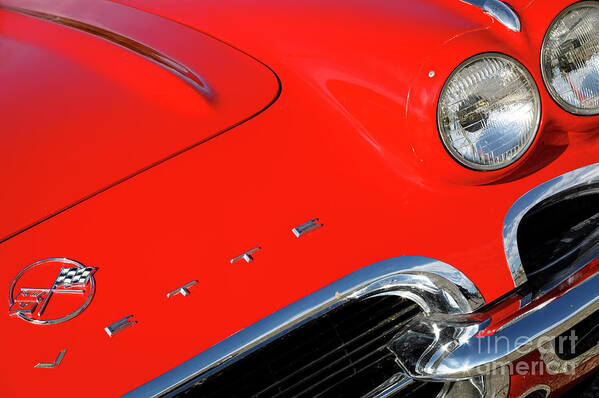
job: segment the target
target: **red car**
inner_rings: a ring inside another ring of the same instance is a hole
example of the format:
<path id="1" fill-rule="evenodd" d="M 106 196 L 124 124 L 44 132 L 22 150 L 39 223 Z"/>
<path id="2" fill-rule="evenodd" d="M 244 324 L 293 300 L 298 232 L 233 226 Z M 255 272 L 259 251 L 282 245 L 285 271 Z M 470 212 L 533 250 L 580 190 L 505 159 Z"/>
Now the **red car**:
<path id="1" fill-rule="evenodd" d="M 1 165 L 0 274 L 8 296 L 7 311 L 0 321 L 3 335 L 0 396 L 357 397 L 497 397 L 598 396 L 599 344 L 599 1 L 549 0 L 52 0 L 0 0 Z"/>

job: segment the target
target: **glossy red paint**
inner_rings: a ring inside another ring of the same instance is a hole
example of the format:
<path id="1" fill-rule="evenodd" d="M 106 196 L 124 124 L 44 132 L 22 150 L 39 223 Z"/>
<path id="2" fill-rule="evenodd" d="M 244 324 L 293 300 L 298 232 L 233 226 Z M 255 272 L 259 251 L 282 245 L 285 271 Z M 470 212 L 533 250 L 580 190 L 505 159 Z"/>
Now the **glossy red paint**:
<path id="1" fill-rule="evenodd" d="M 221 133 L 264 109 L 278 95 L 279 85 L 275 75 L 265 66 L 229 46 L 189 28 L 136 10 L 108 3 L 83 2 L 74 4 L 57 2 L 47 9 L 39 7 L 32 10 L 49 12 L 46 17 L 75 15 L 76 23 L 56 21 L 0 9 L 1 32 L 0 55 L 6 60 L 1 71 L 4 93 L 0 101 L 3 112 L 3 144 L 0 149 L 0 178 L 3 182 L 4 194 L 0 196 L 1 219 L 0 240 L 97 191 L 160 160 Z M 196 73 L 200 84 L 185 79 L 174 71 L 176 63 Z M 167 59 L 164 66 L 148 58 L 148 48 Z M 27 7 L 27 3 L 2 1 L 3 6 Z M 94 35 L 85 30 L 95 28 Z"/>
<path id="2" fill-rule="evenodd" d="M 0 38 L 20 35 L 14 46 L 35 42 L 31 56 L 78 57 L 76 66 L 92 90 L 84 97 L 68 94 L 80 88 L 76 79 L 40 80 L 39 84 L 59 81 L 66 91 L 52 90 L 54 98 L 39 97 L 4 104 L 5 131 L 18 131 L 26 115 L 56 104 L 77 105 L 78 117 L 64 116 L 53 137 L 41 128 L 57 119 L 42 119 L 29 130 L 44 142 L 7 133 L 6 140 L 20 140 L 14 152 L 25 166 L 46 155 L 38 166 L 14 172 L 23 182 L 11 184 L 28 194 L 1 199 L 7 215 L 0 228 L 7 234 L 216 132 L 262 110 L 277 93 L 277 80 L 266 67 L 200 32 L 213 36 L 259 59 L 275 71 L 282 84 L 282 94 L 266 111 L 230 130 L 126 180 L 0 244 L 1 276 L 6 286 L 24 266 L 42 258 L 64 256 L 98 268 L 96 296 L 87 310 L 72 321 L 53 326 L 35 326 L 7 316 L 0 319 L 7 341 L 20 343 L 4 347 L 7 360 L 0 367 L 0 388 L 6 397 L 22 394 L 24 382 L 30 395 L 62 388 L 65 377 L 70 383 L 65 395 L 112 395 L 130 390 L 168 370 L 250 324 L 363 266 L 399 255 L 424 255 L 455 265 L 475 283 L 489 302 L 513 288 L 503 249 L 501 233 L 505 213 L 517 198 L 537 185 L 563 173 L 599 161 L 598 118 L 575 118 L 557 107 L 544 91 L 538 64 L 539 44 L 551 19 L 572 0 L 512 2 L 524 22 L 522 34 L 512 33 L 472 6 L 456 0 L 425 0 L 417 2 L 338 0 L 301 1 L 266 0 L 258 4 L 238 0 L 124 1 L 118 3 L 18 1 L 18 5 L 78 20 L 136 38 L 148 45 L 159 39 L 165 53 L 194 68 L 230 107 L 211 107 L 184 82 L 155 65 L 101 39 L 6 10 L 0 12 L 7 26 Z M 456 165 L 442 147 L 434 124 L 436 100 L 445 78 L 463 59 L 485 51 L 499 51 L 515 56 L 532 72 L 543 100 L 542 128 L 526 158 L 503 171 L 479 174 Z M 102 328 L 132 313 L 140 323 L 110 339 Z M 326 226 L 298 240 L 290 229 L 317 216 Z M 38 62 L 15 77 L 49 75 L 58 79 L 58 72 Z M 166 298 L 166 293 L 194 279 L 200 280 L 187 297 Z M 229 263 L 230 259 L 255 246 L 263 247 L 252 263 Z M 52 361 L 61 349 L 69 349 L 58 369 L 33 369 L 37 362 Z M 56 164 L 48 167 L 47 148 L 69 148 Z M 106 118 L 116 130 L 97 129 L 97 122 Z M 222 66 L 230 61 L 242 64 L 230 71 Z M 61 39 L 60 44 L 47 39 L 50 32 Z M 85 171 L 72 171 L 79 164 L 87 165 Z M 143 141 L 148 128 L 153 140 Z M 204 130 L 202 120 L 215 124 Z M 79 145 L 87 148 L 75 157 Z M 137 67 L 121 63 L 126 58 Z"/>

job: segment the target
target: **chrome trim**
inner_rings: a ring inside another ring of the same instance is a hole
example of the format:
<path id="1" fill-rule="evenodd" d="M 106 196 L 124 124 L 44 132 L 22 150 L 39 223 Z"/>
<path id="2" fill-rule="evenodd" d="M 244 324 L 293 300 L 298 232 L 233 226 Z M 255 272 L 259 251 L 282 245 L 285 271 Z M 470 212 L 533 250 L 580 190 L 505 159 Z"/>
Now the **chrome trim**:
<path id="1" fill-rule="evenodd" d="M 475 308 L 482 306 L 485 302 L 479 297 L 475 298 L 462 290 L 453 282 L 449 280 L 447 275 L 434 274 L 417 270 L 413 270 L 408 273 L 401 273 L 384 277 L 353 293 L 350 298 L 354 299 L 371 296 L 395 295 L 409 299 L 419 305 L 424 312 L 429 313 L 460 314 L 470 312 Z"/>
<path id="2" fill-rule="evenodd" d="M 555 348 L 555 339 L 544 344 L 539 350 L 541 357 L 545 364 L 548 370 L 552 374 L 573 374 L 573 373 L 577 367 L 596 357 L 599 353 L 599 343 L 585 352 L 570 360 L 562 360 L 557 354 Z"/>
<path id="3" fill-rule="evenodd" d="M 430 380 L 459 380 L 489 373 L 499 367 L 507 365 L 527 354 L 543 346 L 599 309 L 599 271 L 573 287 L 558 287 L 565 292 L 557 297 L 541 298 L 531 304 L 526 311 L 515 319 L 502 325 L 495 325 L 489 331 L 490 321 L 494 313 L 492 307 L 488 312 L 462 315 L 452 315 L 426 314 L 417 318 L 400 331 L 389 346 L 396 356 L 405 373 L 414 378 Z"/>
<path id="4" fill-rule="evenodd" d="M 549 396 L 551 392 L 551 388 L 547 385 L 542 384 L 533 387 L 528 390 L 519 396 L 519 398 L 525 398 L 530 394 L 537 391 L 544 391 L 545 393 L 545 398 Z"/>
<path id="5" fill-rule="evenodd" d="M 230 260 L 230 264 L 232 264 L 243 259 L 244 260 L 248 263 L 252 262 L 254 259 L 252 255 L 254 253 L 262 249 L 258 246 Z"/>
<path id="6" fill-rule="evenodd" d="M 169 371 L 128 393 L 126 397 L 140 397 L 157 396 L 168 393 L 203 374 L 210 372 L 234 357 L 238 358 L 270 340 L 275 338 L 337 306 L 354 298 L 380 294 L 391 294 L 397 289 L 406 292 L 405 296 L 413 297 L 420 287 L 425 290 L 434 285 L 433 281 L 443 281 L 445 287 L 457 285 L 445 292 L 439 289 L 434 292 L 422 291 L 437 302 L 427 308 L 447 308 L 454 313 L 465 313 L 473 311 L 485 304 L 484 299 L 472 282 L 457 269 L 443 262 L 425 257 L 405 256 L 382 261 L 360 269 L 253 324 Z"/>
<path id="7" fill-rule="evenodd" d="M 363 398 L 388 398 L 393 397 L 397 393 L 407 388 L 413 384 L 415 380 L 404 375 L 400 374 L 396 374 L 388 380 L 374 390 L 364 396 Z"/>
<path id="8" fill-rule="evenodd" d="M 65 322 L 72 319 L 82 313 L 89 305 L 93 299 L 95 294 L 95 278 L 92 272 L 92 274 L 89 281 L 90 285 L 89 295 L 80 307 L 70 314 L 58 318 L 46 320 L 37 319 L 29 317 L 23 313 L 19 312 L 14 314 L 25 321 L 38 325 L 51 325 Z M 72 259 L 55 257 L 57 258 L 49 258 L 37 261 L 29 265 L 20 271 L 15 277 L 11 283 L 8 294 L 9 308 L 15 304 L 14 295 L 14 291 L 17 281 L 28 271 L 40 265 L 50 262 L 62 262 L 74 266 L 86 268 L 86 266 Z M 55 291 L 54 287 L 55 283 L 53 283 L 52 287 L 47 291 L 51 292 Z M 45 302 L 47 305 L 48 296 L 46 296 Z"/>
<path id="9" fill-rule="evenodd" d="M 65 349 L 60 351 L 55 361 L 51 363 L 39 363 L 34 366 L 36 368 L 54 368 L 60 365 L 67 351 L 67 349 Z"/>
<path id="10" fill-rule="evenodd" d="M 520 286 L 527 281 L 527 279 L 520 259 L 517 240 L 517 233 L 520 222 L 526 213 L 536 205 L 544 200 L 561 192 L 569 189 L 592 184 L 599 183 L 599 163 L 595 163 L 575 170 L 552 179 L 536 187 L 529 191 L 521 197 L 511 206 L 506 215 L 503 227 L 503 236 L 504 248 L 508 264 L 516 287 Z"/>
<path id="11" fill-rule="evenodd" d="M 72 294 L 83 295 L 85 292 L 85 290 L 79 289 L 68 289 L 70 290 L 62 289 L 58 289 L 54 288 L 50 289 L 42 288 L 21 288 L 21 292 L 29 292 L 36 293 L 38 292 L 45 293 L 49 292 L 61 294 Z"/>
<path id="12" fill-rule="evenodd" d="M 197 279 L 192 281 L 166 294 L 166 298 L 170 298 L 178 294 L 180 294 L 184 296 L 188 296 L 190 293 L 189 288 L 190 288 L 198 283 Z"/>
<path id="13" fill-rule="evenodd" d="M 446 383 L 446 387 L 439 398 L 459 398 L 468 397 L 473 398 L 477 397 L 484 398 L 507 398 L 510 386 L 510 373 L 508 368 L 504 367 L 488 375 L 473 378 L 452 383 Z"/>
<path id="14" fill-rule="evenodd" d="M 488 14 L 509 29 L 515 32 L 521 32 L 521 22 L 518 15 L 510 6 L 503 2 L 498 0 L 461 0 L 467 3 L 474 5 L 482 9 L 484 13 Z"/>
<path id="15" fill-rule="evenodd" d="M 505 398 L 508 396 L 510 384 L 510 375 L 508 367 L 497 370 L 488 375 L 475 377 L 471 379 L 463 380 L 451 383 L 444 383 L 440 392 L 438 393 L 437 398 L 461 398 L 465 397 L 474 398 Z M 363 398 L 389 398 L 393 397 L 399 392 L 412 385 L 416 380 L 405 375 L 399 374 L 389 379 L 389 380 L 367 395 Z"/>
<path id="16" fill-rule="evenodd" d="M 323 227 L 323 224 L 319 222 L 319 218 L 315 218 L 302 224 L 292 229 L 293 234 L 298 238 L 316 229 Z"/>
<path id="17" fill-rule="evenodd" d="M 130 327 L 134 326 L 138 321 L 130 319 L 133 318 L 133 315 L 128 315 L 120 320 L 104 328 L 105 332 L 107 333 L 110 338 L 117 334 L 125 330 Z"/>

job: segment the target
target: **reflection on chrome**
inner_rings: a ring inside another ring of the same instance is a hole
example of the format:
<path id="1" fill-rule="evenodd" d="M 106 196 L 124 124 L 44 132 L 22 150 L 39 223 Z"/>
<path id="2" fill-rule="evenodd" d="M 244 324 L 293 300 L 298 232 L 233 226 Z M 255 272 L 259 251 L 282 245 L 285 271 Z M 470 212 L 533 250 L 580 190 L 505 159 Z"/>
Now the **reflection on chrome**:
<path id="1" fill-rule="evenodd" d="M 128 393 L 126 397 L 157 396 L 171 392 L 202 375 L 215 371 L 228 364 L 230 359 L 242 356 L 290 331 L 306 322 L 319 316 L 348 301 L 372 296 L 393 294 L 412 299 L 421 306 L 424 312 L 430 314 L 440 311 L 455 316 L 472 312 L 482 307 L 485 303 L 484 299 L 473 283 L 457 269 L 443 262 L 425 257 L 405 256 L 382 261 L 360 269 L 244 329 L 168 372 Z M 453 383 L 451 389 L 446 389 L 445 397 L 456 397 L 461 395 L 450 395 L 450 390 L 463 391 L 467 387 L 462 383 Z M 510 379 L 500 378 L 492 381 L 503 389 Z M 400 388 L 400 384 L 407 382 L 399 376 L 396 385 L 385 386 L 389 388 Z M 479 384 L 488 382 L 483 377 Z M 478 384 L 467 381 L 470 385 Z M 482 398 L 487 396 L 480 394 Z"/>
<path id="2" fill-rule="evenodd" d="M 515 317 L 504 321 L 495 319 L 501 306 L 493 306 L 485 311 L 471 314 L 451 315 L 424 314 L 414 319 L 399 332 L 389 345 L 405 372 L 413 378 L 430 379 L 455 380 L 487 374 L 497 368 L 505 366 L 533 351 L 544 347 L 558 336 L 599 309 L 599 273 L 596 273 L 576 285 L 578 278 L 570 278 L 555 289 L 552 296 L 538 298 L 529 304 Z M 591 358 L 588 354 L 578 359 L 579 364 Z M 596 353 L 597 347 L 590 351 Z"/>
<path id="3" fill-rule="evenodd" d="M 510 30 L 517 32 L 521 32 L 521 23 L 520 19 L 513 9 L 503 2 L 498 0 L 463 0 L 466 2 L 479 7 L 486 13 L 490 15 Z"/>
<path id="4" fill-rule="evenodd" d="M 549 372 L 553 374 L 574 374 L 578 367 L 591 359 L 599 355 L 599 345 L 597 345 L 585 352 L 570 360 L 564 360 L 559 357 L 555 345 L 555 341 L 547 341 L 539 350 L 541 357 L 546 365 Z"/>
<path id="5" fill-rule="evenodd" d="M 576 187 L 588 185 L 599 182 L 599 162 L 570 172 L 562 175 L 544 183 L 536 187 L 519 198 L 510 208 L 505 218 L 503 228 L 503 235 L 504 247 L 508 264 L 516 287 L 520 286 L 527 281 L 521 261 L 518 248 L 517 237 L 518 228 L 521 220 L 527 212 L 540 202 L 563 191 Z"/>

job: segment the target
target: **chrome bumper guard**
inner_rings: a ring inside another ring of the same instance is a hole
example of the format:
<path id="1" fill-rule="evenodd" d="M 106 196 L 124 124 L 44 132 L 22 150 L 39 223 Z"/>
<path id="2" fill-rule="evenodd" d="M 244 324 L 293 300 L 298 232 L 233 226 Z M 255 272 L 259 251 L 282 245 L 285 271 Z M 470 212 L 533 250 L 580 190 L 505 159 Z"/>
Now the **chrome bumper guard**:
<path id="1" fill-rule="evenodd" d="M 496 369 L 510 364 L 527 354 L 538 349 L 543 353 L 549 346 L 552 350 L 554 339 L 599 309 L 599 271 L 594 262 L 553 289 L 523 306 L 526 299 L 516 293 L 493 306 L 471 314 L 456 315 L 434 314 L 425 314 L 415 319 L 396 335 L 389 345 L 406 374 L 415 379 L 444 380 L 459 380 L 490 373 Z M 582 356 L 585 361 L 591 358 L 591 354 L 599 354 L 598 345 Z M 502 315 L 511 307 L 516 307 L 509 316 Z M 589 268 L 593 268 L 593 273 L 586 277 L 582 273 L 589 275 Z M 556 360 L 558 355 L 548 355 Z"/>

